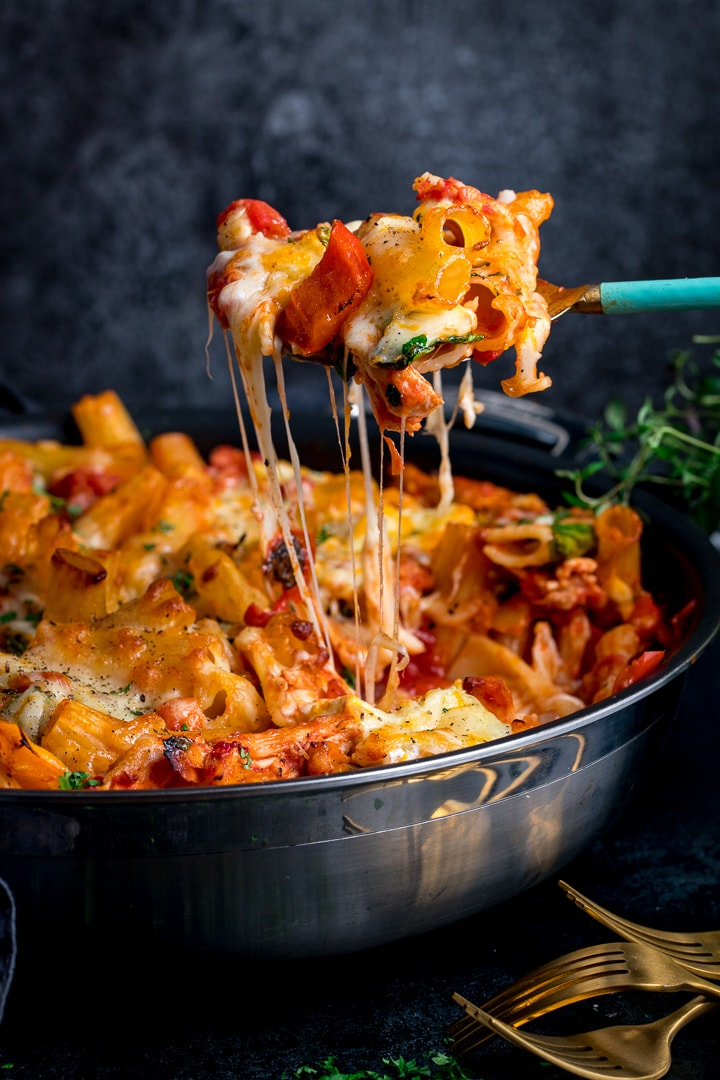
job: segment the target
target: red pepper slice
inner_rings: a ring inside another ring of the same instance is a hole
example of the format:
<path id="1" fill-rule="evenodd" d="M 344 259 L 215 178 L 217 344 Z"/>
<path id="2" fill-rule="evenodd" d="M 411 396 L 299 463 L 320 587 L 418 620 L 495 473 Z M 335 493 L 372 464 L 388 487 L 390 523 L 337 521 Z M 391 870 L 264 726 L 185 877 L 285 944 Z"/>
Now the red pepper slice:
<path id="1" fill-rule="evenodd" d="M 64 500 L 69 508 L 74 507 L 82 511 L 89 509 L 97 500 L 112 491 L 120 482 L 121 478 L 117 475 L 86 466 L 79 467 L 50 481 L 48 488 L 50 494 Z"/>
<path id="2" fill-rule="evenodd" d="M 242 199 L 233 201 L 217 218 L 217 225 L 219 229 L 231 213 L 237 209 L 244 208 L 249 223 L 254 232 L 270 238 L 282 238 L 288 236 L 291 231 L 287 222 L 281 214 L 266 202 L 255 199 Z"/>
<path id="3" fill-rule="evenodd" d="M 649 675 L 658 668 L 665 655 L 665 650 L 647 650 L 632 660 L 618 676 L 613 687 L 613 693 L 618 693 Z"/>
<path id="4" fill-rule="evenodd" d="M 421 696 L 433 689 L 442 687 L 446 688 L 451 685 L 451 681 L 447 678 L 445 665 L 438 652 L 436 635 L 430 630 L 424 629 L 417 629 L 415 634 L 425 645 L 425 652 L 412 656 L 406 666 L 400 674 L 400 684 L 405 691 L 415 697 Z"/>
<path id="5" fill-rule="evenodd" d="M 472 355 L 473 360 L 484 366 L 490 363 L 501 356 L 505 350 L 504 349 L 496 350 L 486 350 L 474 349 Z"/>
<path id="6" fill-rule="evenodd" d="M 361 303 L 369 291 L 373 278 L 373 273 L 361 242 L 340 220 L 334 220 L 325 253 L 308 277 L 293 290 L 288 303 L 277 322 L 277 331 L 284 342 L 294 348 L 299 354 L 307 356 L 319 352 L 331 342 L 349 316 Z"/>
<path id="7" fill-rule="evenodd" d="M 262 609 L 253 602 L 249 605 L 244 614 L 244 621 L 247 626 L 256 627 L 265 627 L 269 623 L 275 613 L 271 610 Z"/>

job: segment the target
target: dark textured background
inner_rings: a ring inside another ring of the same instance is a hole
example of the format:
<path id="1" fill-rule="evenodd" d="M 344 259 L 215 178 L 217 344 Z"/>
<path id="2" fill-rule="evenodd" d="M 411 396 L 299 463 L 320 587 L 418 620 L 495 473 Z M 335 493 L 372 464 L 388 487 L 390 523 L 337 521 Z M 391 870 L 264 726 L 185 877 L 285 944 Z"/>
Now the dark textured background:
<path id="1" fill-rule="evenodd" d="M 542 274 L 558 283 L 718 274 L 720 203 L 720 7 L 715 0 L 604 0 L 600 3 L 458 0 L 243 2 L 239 0 L 27 0 L 0 5 L 0 183 L 2 379 L 38 404 L 57 406 L 112 384 L 131 405 L 152 396 L 171 404 L 223 405 L 229 394 L 221 343 L 214 343 L 214 381 L 206 377 L 204 271 L 215 254 L 215 215 L 233 198 L 252 195 L 273 202 L 298 229 L 334 216 L 354 218 L 375 210 L 413 211 L 413 177 L 426 170 L 457 177 L 494 194 L 503 187 L 549 190 L 557 200 L 554 216 L 543 228 Z M 556 326 L 541 365 L 556 381 L 543 403 L 589 415 L 619 388 L 632 403 L 661 386 L 668 351 L 688 344 L 691 334 L 720 331 L 720 313 L 595 318 L 569 316 Z M 482 374 L 480 385 L 494 388 L 511 367 L 509 356 Z"/>

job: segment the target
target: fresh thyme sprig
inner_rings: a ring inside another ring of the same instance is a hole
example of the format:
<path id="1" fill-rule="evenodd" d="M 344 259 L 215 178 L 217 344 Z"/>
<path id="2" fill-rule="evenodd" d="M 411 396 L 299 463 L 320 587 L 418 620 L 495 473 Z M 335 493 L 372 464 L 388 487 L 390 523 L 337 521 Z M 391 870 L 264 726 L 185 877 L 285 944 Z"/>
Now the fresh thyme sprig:
<path id="1" fill-rule="evenodd" d="M 714 345 L 708 372 L 706 363 L 702 366 L 691 349 L 676 352 L 671 361 L 672 383 L 664 393 L 661 406 L 656 408 L 651 398 L 646 399 L 633 422 L 628 422 L 627 409 L 621 401 L 614 399 L 608 403 L 601 419 L 590 428 L 584 447 L 587 463 L 576 469 L 558 473 L 574 482 L 574 496 L 569 496 L 569 502 L 598 509 L 613 502 L 628 503 L 635 486 L 652 484 L 665 486 L 666 494 L 707 532 L 712 533 L 720 523 L 720 340 L 720 335 L 693 337 L 693 345 Z M 598 496 L 591 496 L 585 489 L 586 482 L 603 473 L 612 483 L 611 488 Z"/>

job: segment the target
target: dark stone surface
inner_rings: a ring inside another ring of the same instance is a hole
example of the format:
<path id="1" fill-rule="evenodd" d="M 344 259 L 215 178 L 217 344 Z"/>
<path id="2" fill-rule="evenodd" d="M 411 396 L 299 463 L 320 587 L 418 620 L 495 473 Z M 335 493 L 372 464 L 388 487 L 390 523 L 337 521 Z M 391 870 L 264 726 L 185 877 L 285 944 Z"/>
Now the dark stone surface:
<path id="1" fill-rule="evenodd" d="M 256 196 L 274 203 L 296 227 L 381 209 L 411 211 L 411 180 L 426 168 L 488 189 L 536 187 L 554 193 L 556 212 L 543 230 L 542 273 L 560 283 L 717 274 L 720 207 L 720 7 L 713 0 L 534 4 L 513 0 L 493 5 L 465 0 L 346 3 L 304 2 L 26 0 L 0 6 L 0 179 L 2 379 L 37 405 L 55 407 L 112 384 L 131 404 L 222 405 L 229 395 L 221 349 L 214 351 L 214 382 L 206 378 L 204 272 L 215 252 L 214 217 L 233 197 Z M 565 900 L 553 880 L 492 911 L 418 939 L 366 953 L 304 964 L 210 963 L 155 956 L 151 942 L 139 942 L 135 955 L 84 955 L 64 941 L 37 972 L 19 965 L 0 1032 L 0 1062 L 16 1080 L 182 1080 L 276 1078 L 334 1053 L 343 1067 L 380 1067 L 383 1056 L 417 1056 L 442 1048 L 446 1026 L 460 1014 L 450 995 L 456 989 L 479 1002 L 531 967 L 570 949 L 606 939 L 606 933 Z M 720 655 L 717 649 L 692 672 L 681 717 L 649 783 L 617 825 L 563 872 L 566 879 L 612 909 L 671 930 L 720 927 L 720 879 L 717 709 Z M 544 404 L 590 416 L 618 389 L 633 403 L 661 387 L 667 350 L 687 345 L 691 334 L 718 332 L 720 315 L 696 314 L 596 319 L 569 316 L 555 327 L 543 365 L 556 381 Z M 671 1080 L 712 1080 L 720 1057 L 716 1016 L 709 1015 L 678 1035 Z M 678 999 L 623 996 L 579 1009 L 577 1025 L 646 1020 L 678 1005 Z M 497 1041 L 466 1065 L 473 1078 L 560 1076 L 555 1071 Z M 505 368 L 485 372 L 481 383 L 494 389 Z"/>
<path id="2" fill-rule="evenodd" d="M 150 396 L 171 403 L 217 404 L 229 398 L 222 348 L 214 352 L 214 382 L 206 378 L 204 272 L 215 252 L 214 217 L 233 198 L 256 195 L 276 205 L 296 228 L 335 216 L 354 218 L 373 210 L 412 211 L 412 179 L 426 169 L 488 189 L 536 187 L 554 193 L 557 210 L 543 230 L 542 275 L 563 284 L 642 278 L 710 275 L 718 273 L 717 221 L 720 216 L 720 8 L 714 1 L 612 0 L 593 5 L 564 0 L 546 6 L 513 0 L 496 5 L 469 0 L 339 3 L 329 1 L 238 3 L 233 0 L 52 0 L 28 0 L 0 6 L 0 185 L 2 378 L 35 402 L 54 405 L 113 384 L 131 405 Z M 543 365 L 556 381 L 545 403 L 591 415 L 619 388 L 633 404 L 661 385 L 667 352 L 687 344 L 692 333 L 718 331 L 720 316 L 710 313 L 590 319 L 572 315 L 556 325 Z M 495 387 L 508 370 L 508 357 L 483 374 L 482 384 Z"/>

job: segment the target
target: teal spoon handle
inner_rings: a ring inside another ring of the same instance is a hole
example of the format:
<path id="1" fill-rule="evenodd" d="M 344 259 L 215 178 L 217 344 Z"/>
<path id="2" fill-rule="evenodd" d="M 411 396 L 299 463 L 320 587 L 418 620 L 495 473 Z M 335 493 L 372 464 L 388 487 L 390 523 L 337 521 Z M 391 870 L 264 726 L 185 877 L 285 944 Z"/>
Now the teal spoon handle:
<path id="1" fill-rule="evenodd" d="M 604 283 L 600 285 L 600 303 L 603 314 L 619 314 L 720 308 L 720 277 L 692 278 Z"/>

